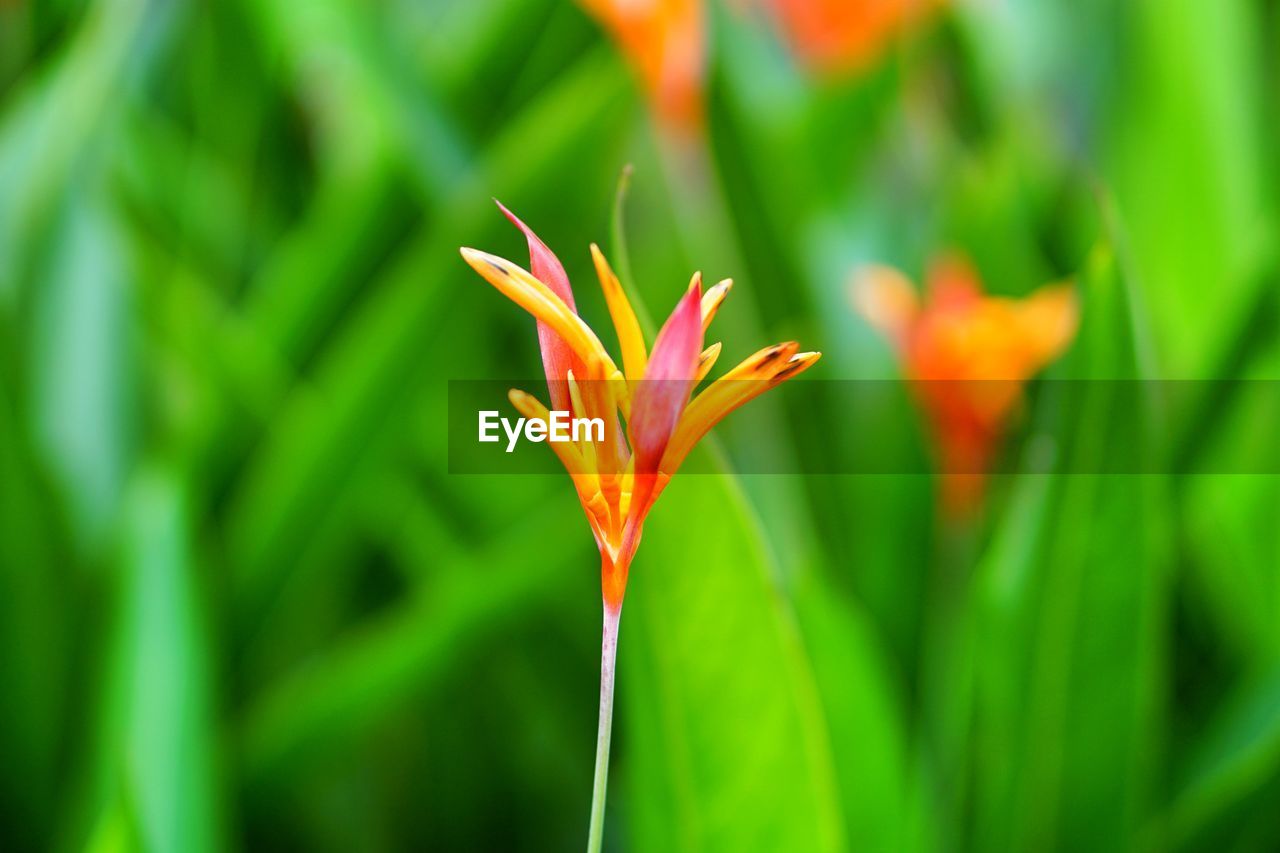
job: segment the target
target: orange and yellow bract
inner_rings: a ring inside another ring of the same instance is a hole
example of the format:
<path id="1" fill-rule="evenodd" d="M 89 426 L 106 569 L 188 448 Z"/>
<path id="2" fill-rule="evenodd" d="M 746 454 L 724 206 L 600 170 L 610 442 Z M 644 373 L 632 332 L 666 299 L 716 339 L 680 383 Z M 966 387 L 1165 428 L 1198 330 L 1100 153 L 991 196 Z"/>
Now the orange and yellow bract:
<path id="1" fill-rule="evenodd" d="M 620 609 L 629 569 L 648 511 L 697 442 L 724 416 L 771 387 L 809 368 L 821 354 L 801 351 L 793 341 L 761 349 L 694 396 L 693 390 L 713 367 L 721 349 L 719 342 L 703 348 L 703 336 L 732 285 L 727 279 L 702 292 L 701 275 L 697 274 L 649 349 L 621 283 L 596 245 L 591 246 L 593 261 L 620 344 L 621 368 L 604 348 L 595 332 L 576 314 L 568 279 L 558 259 L 523 222 L 502 208 L 528 239 L 532 271 L 476 249 L 462 248 L 462 255 L 479 274 L 537 319 L 551 405 L 576 417 L 601 418 L 605 424 L 604 441 L 559 442 L 550 444 L 573 481 L 602 557 L 602 592 L 607 609 Z M 509 395 L 512 405 L 527 419 L 546 422 L 550 416 L 547 407 L 531 394 L 513 389 Z"/>
<path id="2" fill-rule="evenodd" d="M 951 254 L 936 261 L 929 271 L 926 297 L 922 302 L 911 283 L 897 270 L 882 266 L 867 266 L 856 275 L 851 292 L 855 308 L 893 343 L 906 375 L 928 419 L 940 457 L 943 508 L 955 516 L 976 508 L 982 497 L 984 481 L 1000 437 L 1021 396 L 1024 382 L 1060 355 L 1072 341 L 1078 324 L 1078 305 L 1074 287 L 1069 284 L 1046 285 L 1023 300 L 984 295 L 977 273 L 965 259 Z"/>

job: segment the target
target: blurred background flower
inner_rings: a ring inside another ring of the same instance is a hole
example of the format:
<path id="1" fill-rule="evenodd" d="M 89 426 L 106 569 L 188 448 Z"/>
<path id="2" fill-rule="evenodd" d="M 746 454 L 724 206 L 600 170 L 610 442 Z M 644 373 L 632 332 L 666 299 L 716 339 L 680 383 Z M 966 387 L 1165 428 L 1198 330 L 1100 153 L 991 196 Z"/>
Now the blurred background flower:
<path id="1" fill-rule="evenodd" d="M 851 73 L 865 69 L 879 59 L 909 27 L 919 24 L 932 9 L 942 5 L 943 0 L 771 0 L 771 5 L 783 33 L 799 57 L 816 71 L 828 74 Z"/>
<path id="2" fill-rule="evenodd" d="M 1233 380 L 1275 380 L 1280 372 L 1275 226 L 1279 15 L 1274 0 L 953 2 L 922 11 L 846 74 L 818 70 L 771 7 L 698 3 L 701 37 L 671 54 L 700 71 L 697 134 L 671 134 L 652 98 L 667 78 L 642 70 L 612 24 L 565 0 L 68 1 L 0 4 L 0 684 L 0 846 L 8 848 L 558 849 L 580 847 L 594 748 L 599 578 L 573 495 L 560 476 L 449 473 L 449 379 L 540 380 L 528 319 L 476 283 L 455 254 L 465 244 L 516 258 L 528 245 L 488 205 L 503 197 L 553 246 L 599 242 L 633 295 L 642 327 L 696 269 L 737 283 L 716 321 L 731 365 L 762 340 L 800 340 L 824 353 L 822 368 L 759 399 L 695 449 L 649 519 L 629 585 L 607 837 L 617 850 L 1275 849 L 1280 773 L 1280 554 L 1275 397 Z M 1030 380 L 973 523 L 955 526 L 937 514 L 931 448 L 892 346 L 847 304 L 847 276 L 874 263 L 919 279 L 941 246 L 968 256 L 989 298 L 1024 299 L 1047 281 L 1074 281 L 1080 326 L 1063 356 Z M 919 461 L 875 476 L 801 476 L 784 472 L 872 470 L 885 458 Z M 564 255 L 570 279 L 592 276 L 589 255 Z M 624 163 L 636 166 L 624 205 L 613 191 Z M 577 308 L 604 317 L 602 295 L 584 289 Z M 877 406 L 830 378 L 882 390 Z M 1161 427 L 1129 444 L 1137 422 Z"/>
<path id="3" fill-rule="evenodd" d="M 705 45 L 704 15 L 699 0 L 581 0 L 581 5 L 606 27 L 641 79 L 658 118 L 666 125 L 679 132 L 693 132 L 701 127 L 703 120 Z"/>
<path id="4" fill-rule="evenodd" d="M 937 450 L 942 504 L 946 511 L 959 516 L 980 508 L 984 483 L 1000 441 L 1021 398 L 1023 383 L 1062 354 L 1073 338 L 1078 324 L 1078 307 L 1071 284 L 1043 287 L 1022 300 L 985 296 L 976 272 L 963 257 L 944 256 L 932 262 L 923 301 L 903 275 L 892 268 L 870 266 L 856 273 L 851 295 L 855 308 L 890 340 L 927 419 Z"/>

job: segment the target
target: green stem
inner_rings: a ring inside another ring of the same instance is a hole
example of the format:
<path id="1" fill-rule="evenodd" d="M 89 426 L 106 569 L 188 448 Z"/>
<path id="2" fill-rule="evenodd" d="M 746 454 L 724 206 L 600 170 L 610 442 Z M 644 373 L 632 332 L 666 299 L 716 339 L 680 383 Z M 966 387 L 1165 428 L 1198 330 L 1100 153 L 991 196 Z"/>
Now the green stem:
<path id="1" fill-rule="evenodd" d="M 612 722 L 616 651 L 621 608 L 610 608 L 607 604 L 604 609 L 601 661 L 601 681 L 597 746 L 594 775 L 593 794 L 587 853 L 599 853 L 602 845 Z"/>

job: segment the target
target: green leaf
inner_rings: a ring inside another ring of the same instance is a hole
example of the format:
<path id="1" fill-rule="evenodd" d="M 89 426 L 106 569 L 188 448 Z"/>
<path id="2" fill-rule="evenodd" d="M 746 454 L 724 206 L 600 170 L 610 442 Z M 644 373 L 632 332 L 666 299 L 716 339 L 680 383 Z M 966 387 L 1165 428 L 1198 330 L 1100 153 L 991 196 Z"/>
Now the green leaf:
<path id="1" fill-rule="evenodd" d="M 1231 326 L 1206 321 L 1206 308 L 1219 317 L 1239 317 L 1252 292 L 1252 277 L 1267 250 L 1271 227 L 1267 213 L 1259 116 L 1264 99 L 1258 85 L 1259 6 L 1243 2 L 1175 3 L 1145 0 L 1128 5 L 1123 14 L 1127 39 L 1122 48 L 1130 62 L 1107 128 L 1106 176 L 1117 193 L 1120 211 L 1127 225 L 1140 286 L 1146 287 L 1161 359 L 1173 377 L 1201 376 L 1210 359 L 1225 347 L 1221 334 Z"/>
<path id="2" fill-rule="evenodd" d="M 0 800 L 9 841 L 16 846 L 37 846 L 37 840 L 48 837 L 54 824 L 64 729 L 68 717 L 75 714 L 68 701 L 72 638 L 78 633 L 75 614 L 67 606 L 65 587 L 78 570 L 70 544 L 72 539 L 54 492 L 40 472 L 37 455 L 22 427 L 27 423 L 10 399 L 12 386 L 7 369 L 7 347 L 0 346 L 0 470 L 0 677 L 7 699 L 0 707 L 0 751 L 4 754 L 7 771 L 0 783 Z M 4 323 L 0 321 L 0 336 L 5 335 Z"/>
<path id="3" fill-rule="evenodd" d="M 216 716 L 208 630 L 199 600 L 191 551 L 188 499 L 173 472 L 153 468 L 141 475 L 130 492 L 124 528 L 121 595 L 113 657 L 99 730 L 100 755 L 95 774 L 98 805 L 95 811 L 96 843 L 107 844 L 102 833 L 117 837 L 119 816 L 111 816 L 127 803 L 145 849 L 159 851 L 212 851 L 223 848 L 222 807 L 216 743 Z"/>
<path id="4" fill-rule="evenodd" d="M 766 557 L 759 530 L 733 480 L 723 475 L 676 477 L 653 511 L 631 576 L 619 643 L 624 734 L 618 768 L 627 768 L 614 819 L 624 812 L 635 849 L 672 851 L 831 850 L 842 846 L 838 791 L 827 733 L 812 673 L 790 611 L 773 584 L 775 570 Z"/>
<path id="5" fill-rule="evenodd" d="M 47 73 L 35 77 L 13 96 L 0 124 L 0 184 L 6 188 L 0 203 L 0 275 L 0 308 L 17 292 L 34 248 L 44 246 L 41 241 L 69 187 L 82 183 L 97 163 L 138 73 L 149 70 L 171 30 L 175 10 L 146 2 L 104 2 L 91 5 L 56 64 Z"/>
<path id="6" fill-rule="evenodd" d="M 898 696 L 884 645 L 863 611 L 810 572 L 797 583 L 795 593 L 796 606 L 809 657 L 812 661 L 825 713 L 848 838 L 857 840 L 857 849 L 899 851 L 920 849 L 928 831 L 913 790 L 903 698 Z"/>
<path id="7" fill-rule="evenodd" d="M 1225 702 L 1197 744 L 1185 779 L 1175 797 L 1168 818 L 1168 838 L 1175 843 L 1184 843 L 1195 838 L 1195 833 L 1223 817 L 1231 806 L 1257 792 L 1262 783 L 1274 777 L 1280 767 L 1280 671 L 1273 670 L 1247 683 Z"/>
<path id="8" fill-rule="evenodd" d="M 324 653 L 314 656 L 277 681 L 246 710 L 239 735 L 246 778 L 255 783 L 278 774 L 308 748 L 338 743 L 438 681 L 468 646 L 482 644 L 495 627 L 541 610 L 548 597 L 572 578 L 571 562 L 580 560 L 586 549 L 558 549 L 543 555 L 529 545 L 537 541 L 590 541 L 583 530 L 583 520 L 560 503 L 509 528 L 503 536 L 477 552 L 450 558 L 447 573 L 434 582 L 424 582 L 416 594 L 390 611 L 349 632 Z"/>
<path id="9" fill-rule="evenodd" d="M 1250 671 L 1280 662 L 1280 577 L 1273 568 L 1280 563 L 1280 537 L 1271 533 L 1280 501 L 1280 477 L 1243 474 L 1187 475 L 1181 481 L 1187 544 L 1193 559 L 1189 561 L 1190 608 L 1209 614 L 1222 650 Z M 1240 460 L 1247 460 L 1256 472 L 1275 471 L 1280 454 L 1272 426 L 1280 419 L 1280 401 L 1275 392 L 1274 378 L 1280 375 L 1280 343 L 1271 327 L 1263 332 L 1262 352 L 1217 375 L 1246 380 L 1217 382 L 1198 408 L 1204 430 L 1190 464 L 1204 471 L 1239 471 Z M 1255 348 L 1255 342 L 1241 341 L 1243 348 Z"/>
<path id="10" fill-rule="evenodd" d="M 85 550 L 102 545 L 120 502 L 132 454 L 132 363 L 129 352 L 130 306 L 129 274 L 115 229 L 95 199 L 79 199 L 67 211 L 64 225 L 53 245 L 55 253 L 35 295 L 30 360 L 35 397 L 32 414 L 38 439 L 65 493 L 78 541 Z"/>
<path id="11" fill-rule="evenodd" d="M 978 844 L 981 848 L 1122 850 L 1138 844 L 1154 799 L 1155 773 L 1164 735 L 1156 709 L 1165 678 L 1161 617 L 1167 584 L 1159 569 L 1165 559 L 1167 505 L 1164 480 L 1156 476 L 1091 475 L 1122 453 L 1156 453 L 1159 438 L 1151 430 L 1140 448 L 1114 447 L 1104 439 L 1135 427 L 1119 420 L 1137 415 L 1154 424 L 1152 401 L 1127 401 L 1127 386 L 1097 381 L 1061 383 L 1059 405 L 1042 407 L 1062 414 L 1045 415 L 1039 445 L 1056 447 L 1058 470 L 1072 473 L 1051 476 L 1044 491 L 1032 483 L 1020 483 L 1022 501 L 1004 521 L 983 574 L 984 615 L 979 631 L 986 644 L 978 658 Z M 1145 322 L 1109 249 L 1096 251 L 1082 281 L 1082 331 L 1072 355 L 1060 369 L 1082 379 L 1145 376 L 1140 343 Z"/>

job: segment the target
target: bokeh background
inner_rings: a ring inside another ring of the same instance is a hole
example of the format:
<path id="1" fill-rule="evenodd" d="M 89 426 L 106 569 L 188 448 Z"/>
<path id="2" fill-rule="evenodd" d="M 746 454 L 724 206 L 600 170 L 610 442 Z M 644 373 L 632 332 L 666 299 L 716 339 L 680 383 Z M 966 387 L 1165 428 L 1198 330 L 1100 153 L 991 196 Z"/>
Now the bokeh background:
<path id="1" fill-rule="evenodd" d="M 596 328 L 608 326 L 586 248 L 592 240 L 609 249 L 652 318 L 668 312 L 694 268 L 737 283 L 716 324 L 728 364 L 775 340 L 796 339 L 826 356 L 804 380 L 898 377 L 894 352 L 848 305 L 847 281 L 862 262 L 893 263 L 916 280 L 940 251 L 967 252 L 990 291 L 1015 296 L 1068 277 L 1081 289 L 1081 331 L 1052 378 L 1280 379 L 1276 221 L 1280 5 L 1270 0 L 976 0 L 941 4 L 840 67 L 808 61 L 767 3 L 705 3 L 705 122 L 678 129 L 662 117 L 606 28 L 564 0 L 230 0 L 0 0 L 0 847 L 10 850 L 561 850 L 585 840 L 595 736 L 600 608 L 598 556 L 565 477 L 448 474 L 444 430 L 447 380 L 538 376 L 533 324 L 460 262 L 460 244 L 524 260 L 523 241 L 489 202 L 501 197 L 559 253 Z M 1217 452 L 1276 457 L 1274 399 L 1209 382 L 1164 413 L 1169 464 L 1150 476 L 997 476 L 973 518 L 947 519 L 930 476 L 699 476 L 676 480 L 650 517 L 623 613 L 608 850 L 1276 850 L 1280 844 L 1280 496 L 1276 477 L 1185 474 Z M 928 440 L 909 398 L 866 417 L 835 392 L 798 411 L 784 389 L 756 402 L 772 423 L 768 452 L 809 461 L 905 446 L 927 459 Z M 1033 405 L 1019 417 L 1026 447 L 1056 447 L 1061 471 L 1110 453 L 1107 386 L 1084 386 L 1082 405 Z"/>

